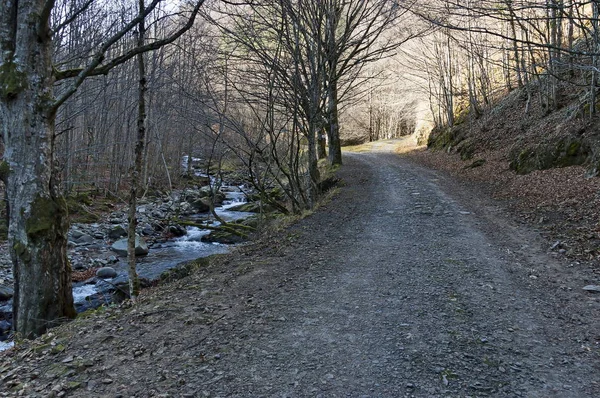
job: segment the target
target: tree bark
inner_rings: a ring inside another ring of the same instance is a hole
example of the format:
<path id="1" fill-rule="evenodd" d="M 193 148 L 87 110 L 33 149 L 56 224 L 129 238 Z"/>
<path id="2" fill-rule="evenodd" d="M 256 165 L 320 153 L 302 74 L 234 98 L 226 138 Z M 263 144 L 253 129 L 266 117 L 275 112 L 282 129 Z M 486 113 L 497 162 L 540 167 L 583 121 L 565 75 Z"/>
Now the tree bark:
<path id="1" fill-rule="evenodd" d="M 53 80 L 51 55 L 52 51 L 49 23 L 49 13 L 45 6 L 47 2 L 40 0 L 9 1 L 0 4 L 0 123 L 5 145 L 4 157 L 9 167 L 7 190 L 10 211 L 9 220 L 9 248 L 12 260 L 15 284 L 15 295 L 13 305 L 14 326 L 18 336 L 28 338 L 39 335 L 62 320 L 75 317 L 71 285 L 71 268 L 66 254 L 68 226 L 67 204 L 59 190 L 58 173 L 54 160 L 55 113 L 53 109 Z"/>
<path id="2" fill-rule="evenodd" d="M 327 147 L 326 132 L 323 128 L 323 130 L 318 131 L 318 159 L 323 159 L 327 158 L 327 153 L 326 149 Z"/>
<path id="3" fill-rule="evenodd" d="M 137 138 L 135 148 L 135 161 L 133 169 L 130 191 L 128 222 L 128 254 L 129 276 L 129 291 L 131 300 L 135 300 L 139 294 L 140 288 L 140 283 L 136 268 L 136 259 L 135 248 L 137 220 L 136 216 L 138 187 L 143 186 L 138 182 L 142 178 L 143 158 L 146 134 L 146 104 L 145 95 L 147 88 L 144 54 L 141 53 L 136 56 L 139 77 L 138 88 L 138 101 Z M 137 45 L 140 47 L 144 45 L 145 37 L 145 25 L 143 17 L 138 24 L 138 41 Z M 139 0 L 140 15 L 144 9 L 144 0 Z"/>
<path id="4" fill-rule="evenodd" d="M 337 79 L 333 78 L 329 83 L 327 91 L 328 101 L 328 115 L 329 119 L 328 138 L 328 148 L 329 146 L 328 160 L 331 165 L 342 165 L 342 160 L 341 145 L 339 133 L 339 124 L 338 101 Z"/>

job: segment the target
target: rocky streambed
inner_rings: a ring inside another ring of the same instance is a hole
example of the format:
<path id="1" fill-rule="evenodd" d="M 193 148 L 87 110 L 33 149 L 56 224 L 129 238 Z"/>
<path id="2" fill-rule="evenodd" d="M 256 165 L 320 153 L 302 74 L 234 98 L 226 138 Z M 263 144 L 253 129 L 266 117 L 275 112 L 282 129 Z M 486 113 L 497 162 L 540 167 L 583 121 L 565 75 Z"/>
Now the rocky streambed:
<path id="1" fill-rule="evenodd" d="M 191 260 L 228 252 L 231 243 L 238 243 L 240 238 L 234 239 L 214 230 L 220 224 L 210 211 L 208 196 L 212 197 L 218 217 L 227 222 L 250 219 L 254 213 L 237 210 L 247 202 L 248 191 L 242 186 L 226 186 L 213 193 L 210 187 L 182 190 L 160 198 L 142 201 L 137 208 L 138 222 L 136 245 L 137 269 L 143 285 L 149 285 L 161 277 L 162 273 Z M 117 296 L 123 296 L 128 290 L 126 247 L 127 207 L 123 206 L 102 218 L 99 222 L 88 224 L 73 224 L 69 232 L 68 254 L 73 268 L 73 295 L 78 313 L 110 302 Z M 8 252 L 7 243 L 0 245 L 0 350 L 8 348 L 12 324 L 12 267 Z M 186 221 L 209 226 L 209 230 L 195 226 L 186 226 Z"/>

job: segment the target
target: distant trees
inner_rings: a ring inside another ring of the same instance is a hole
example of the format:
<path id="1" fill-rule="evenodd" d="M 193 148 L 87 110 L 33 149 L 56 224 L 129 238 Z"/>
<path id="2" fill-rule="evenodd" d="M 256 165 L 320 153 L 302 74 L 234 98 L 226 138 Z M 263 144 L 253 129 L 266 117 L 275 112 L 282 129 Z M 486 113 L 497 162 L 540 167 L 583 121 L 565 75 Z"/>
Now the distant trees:
<path id="1" fill-rule="evenodd" d="M 228 107 L 227 123 L 225 129 L 241 137 L 234 149 L 248 165 L 258 188 L 268 180 L 277 184 L 289 199 L 293 211 L 312 207 L 318 195 L 319 175 L 317 159 L 325 156 L 324 137 L 328 137 L 328 164 L 337 165 L 342 164 L 341 151 L 339 111 L 340 105 L 368 80 L 363 74 L 365 66 L 384 57 L 402 42 L 398 38 L 384 35 L 405 11 L 394 1 L 330 0 L 320 2 L 297 0 L 280 0 L 271 2 L 250 2 L 244 6 L 229 7 L 221 3 L 211 14 L 214 23 L 218 25 L 228 44 L 221 47 L 222 57 L 229 59 L 229 67 L 225 82 L 231 90 Z"/>
<path id="2" fill-rule="evenodd" d="M 580 103 L 570 111 L 572 116 L 585 114 L 591 116 L 597 112 L 599 36 L 598 31 L 598 1 L 542 0 L 494 0 L 454 2 L 441 0 L 416 7 L 412 10 L 436 30 L 437 40 L 427 39 L 434 53 L 427 64 L 437 124 L 451 126 L 454 121 L 449 112 L 455 114 L 468 110 L 470 117 L 477 117 L 502 90 L 523 89 L 527 97 L 525 112 L 529 112 L 533 94 L 537 96 L 537 101 L 547 113 L 562 107 L 564 90 L 570 87 L 570 92 L 579 92 Z M 450 71 L 452 57 L 456 60 L 454 70 Z M 450 85 L 449 74 L 454 82 Z"/>

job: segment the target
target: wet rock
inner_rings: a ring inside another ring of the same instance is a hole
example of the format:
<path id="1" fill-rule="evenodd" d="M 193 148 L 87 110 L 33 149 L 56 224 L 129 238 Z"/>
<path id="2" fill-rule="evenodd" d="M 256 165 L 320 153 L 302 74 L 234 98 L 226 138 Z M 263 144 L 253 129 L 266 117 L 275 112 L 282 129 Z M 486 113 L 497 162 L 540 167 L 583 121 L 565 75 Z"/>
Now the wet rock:
<path id="1" fill-rule="evenodd" d="M 116 225 L 112 227 L 109 229 L 108 234 L 109 239 L 114 240 L 119 239 L 122 237 L 127 235 L 127 231 L 125 229 L 122 225 Z"/>
<path id="2" fill-rule="evenodd" d="M 101 267 L 103 268 L 99 268 L 96 272 L 96 276 L 99 278 L 108 279 L 114 278 L 118 275 L 115 269 L 111 267 Z"/>
<path id="3" fill-rule="evenodd" d="M 0 301 L 4 301 L 8 300 L 13 297 L 14 293 L 14 291 L 11 287 L 7 286 L 0 286 Z"/>
<path id="4" fill-rule="evenodd" d="M 149 251 L 146 241 L 138 236 L 136 236 L 135 243 L 135 252 L 136 256 L 147 255 Z M 127 256 L 127 239 L 121 239 L 114 243 L 110 248 L 120 256 Z"/>
<path id="5" fill-rule="evenodd" d="M 174 236 L 177 237 L 181 237 L 186 235 L 187 233 L 186 229 L 183 227 L 179 225 L 170 225 L 168 228 L 169 232 Z"/>
<path id="6" fill-rule="evenodd" d="M 180 212 L 181 212 L 185 214 L 189 212 L 192 208 L 190 203 L 186 202 L 181 202 L 179 206 Z"/>

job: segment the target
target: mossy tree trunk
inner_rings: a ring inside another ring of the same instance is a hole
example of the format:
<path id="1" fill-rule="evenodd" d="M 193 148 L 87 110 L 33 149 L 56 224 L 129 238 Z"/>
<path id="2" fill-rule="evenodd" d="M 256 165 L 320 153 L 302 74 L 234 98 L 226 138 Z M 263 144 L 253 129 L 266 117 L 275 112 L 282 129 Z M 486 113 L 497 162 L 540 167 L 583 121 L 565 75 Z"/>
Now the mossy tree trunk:
<path id="1" fill-rule="evenodd" d="M 147 84 L 145 67 L 144 54 L 141 53 L 136 56 L 139 77 L 138 86 L 138 104 L 137 127 L 137 138 L 135 148 L 135 162 L 131 178 L 128 220 L 128 249 L 129 281 L 129 292 L 131 300 L 135 300 L 139 294 L 140 288 L 140 283 L 136 267 L 136 259 L 135 248 L 137 220 L 137 202 L 138 188 L 142 186 L 139 180 L 144 177 L 142 173 L 143 163 L 143 158 L 146 135 L 146 105 L 145 94 L 147 90 Z M 142 17 L 138 25 L 138 47 L 144 46 L 145 36 L 145 22 Z M 144 8 L 144 0 L 139 0 L 139 11 L 141 15 Z"/>
<path id="2" fill-rule="evenodd" d="M 10 209 L 9 222 L 9 245 L 15 279 L 14 322 L 16 331 L 20 337 L 31 337 L 40 334 L 61 320 L 75 316 L 71 285 L 71 269 L 66 255 L 68 224 L 67 204 L 60 193 L 54 159 L 55 112 L 53 105 L 53 79 L 51 55 L 52 50 L 50 32 L 48 24 L 49 12 L 46 0 L 5 0 L 0 5 L 0 122 L 5 148 L 4 158 L 9 167 L 7 182 L 8 204 Z"/>
<path id="3" fill-rule="evenodd" d="M 161 0 L 151 0 L 145 9 L 129 21 L 123 21 L 122 26 L 101 32 L 102 40 L 87 59 L 81 59 L 82 66 L 58 71 L 52 61 L 53 45 L 49 19 L 57 2 L 52 0 L 1 0 L 0 5 L 0 128 L 5 146 L 4 159 L 8 165 L 7 189 L 9 210 L 9 241 L 15 280 L 14 318 L 16 331 L 23 337 L 31 337 L 41 334 L 49 327 L 65 319 L 75 316 L 71 286 L 71 271 L 66 252 L 68 227 L 67 205 L 59 190 L 58 173 L 54 157 L 56 112 L 78 89 L 88 77 L 103 75 L 141 53 L 152 51 L 172 43 L 192 27 L 204 0 L 197 0 L 184 18 L 178 18 L 176 22 L 182 24 L 174 30 L 142 46 L 136 46 L 125 53 L 109 51 L 121 45 L 131 31 L 158 6 Z M 55 81 L 63 81 L 62 90 L 55 99 L 53 89 Z M 69 17 L 65 21 L 64 29 L 75 20 Z M 83 17 L 75 11 L 73 18 Z"/>

